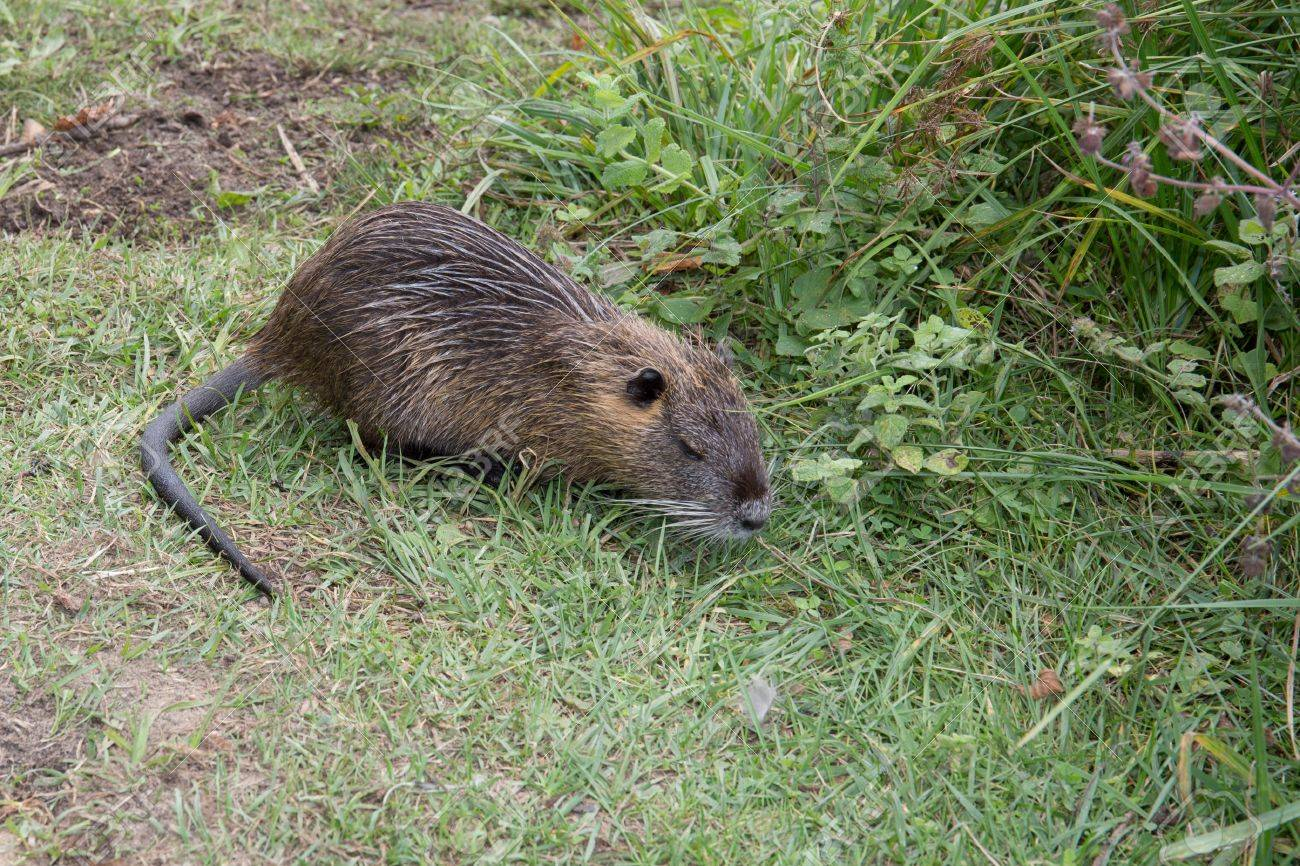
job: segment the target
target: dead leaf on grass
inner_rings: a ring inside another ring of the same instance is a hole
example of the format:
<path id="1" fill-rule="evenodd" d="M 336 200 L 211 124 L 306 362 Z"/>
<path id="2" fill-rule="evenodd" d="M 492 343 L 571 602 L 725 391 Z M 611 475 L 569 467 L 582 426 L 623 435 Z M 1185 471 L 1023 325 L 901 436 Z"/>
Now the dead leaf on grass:
<path id="1" fill-rule="evenodd" d="M 117 99 L 109 99 L 99 104 L 82 108 L 73 114 L 62 116 L 55 121 L 53 129 L 57 132 L 67 132 L 75 129 L 92 127 L 98 125 L 113 113 L 117 106 Z"/>
<path id="2" fill-rule="evenodd" d="M 701 268 L 703 262 L 702 255 L 667 255 L 658 259 L 652 267 L 652 271 L 657 274 L 677 272 Z"/>
<path id="3" fill-rule="evenodd" d="M 211 118 L 210 125 L 213 129 L 219 129 L 225 127 L 233 127 L 237 128 L 242 126 L 237 115 L 231 109 L 225 109 Z"/>
<path id="4" fill-rule="evenodd" d="M 778 695 L 776 688 L 760 675 L 753 678 L 747 687 L 741 709 L 743 713 L 755 729 L 761 727 L 775 702 Z"/>
<path id="5" fill-rule="evenodd" d="M 1065 690 L 1063 684 L 1054 670 L 1049 668 L 1045 668 L 1039 671 L 1037 679 L 1034 683 L 1026 687 L 1022 686 L 1022 691 L 1034 700 L 1042 700 L 1055 695 L 1063 694 Z"/>
<path id="6" fill-rule="evenodd" d="M 52 592 L 52 596 L 58 606 L 66 612 L 74 614 L 79 613 L 82 608 L 82 601 L 68 593 L 62 590 L 56 590 Z"/>
<path id="7" fill-rule="evenodd" d="M 43 139 L 48 133 L 45 127 L 37 121 L 30 119 L 26 119 L 23 124 L 19 138 L 19 144 L 31 145 L 36 143 Z"/>
<path id="8" fill-rule="evenodd" d="M 203 740 L 201 745 L 207 748 L 218 751 L 227 752 L 233 750 L 234 746 L 230 740 L 219 734 L 215 733 L 209 733 Z"/>

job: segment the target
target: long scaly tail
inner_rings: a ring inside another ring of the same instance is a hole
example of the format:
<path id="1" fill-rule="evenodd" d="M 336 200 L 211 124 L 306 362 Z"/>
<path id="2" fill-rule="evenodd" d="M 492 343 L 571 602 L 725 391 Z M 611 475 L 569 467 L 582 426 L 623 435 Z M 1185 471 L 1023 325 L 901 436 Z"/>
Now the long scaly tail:
<path id="1" fill-rule="evenodd" d="M 169 459 L 169 445 L 211 413 L 229 404 L 241 390 L 253 390 L 269 378 L 257 370 L 246 355 L 218 373 L 205 383 L 191 391 L 149 423 L 142 437 L 141 458 L 144 471 L 160 498 L 197 530 L 210 549 L 229 560 L 247 580 L 269 595 L 275 594 L 277 582 L 242 554 L 230 538 L 200 505 L 177 474 Z"/>

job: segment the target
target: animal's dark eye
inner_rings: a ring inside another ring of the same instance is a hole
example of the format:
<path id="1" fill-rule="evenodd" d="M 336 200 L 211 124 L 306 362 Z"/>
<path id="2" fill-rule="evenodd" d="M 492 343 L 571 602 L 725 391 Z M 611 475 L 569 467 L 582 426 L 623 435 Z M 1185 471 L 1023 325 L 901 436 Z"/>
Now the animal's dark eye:
<path id="1" fill-rule="evenodd" d="M 684 439 L 678 438 L 678 444 L 684 455 L 693 460 L 700 461 L 704 460 L 704 454 L 697 448 L 693 446 Z"/>

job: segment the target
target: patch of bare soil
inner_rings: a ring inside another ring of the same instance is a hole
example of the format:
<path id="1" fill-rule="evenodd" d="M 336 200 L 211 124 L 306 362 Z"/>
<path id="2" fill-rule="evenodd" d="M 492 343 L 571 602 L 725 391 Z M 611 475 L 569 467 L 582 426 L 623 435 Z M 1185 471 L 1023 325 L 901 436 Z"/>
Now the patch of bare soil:
<path id="1" fill-rule="evenodd" d="M 220 680 L 215 673 L 205 668 L 194 668 L 162 670 L 146 662 L 125 664 L 114 670 L 112 686 L 105 698 L 106 710 L 112 714 L 121 714 L 150 719 L 149 742 L 159 748 L 183 747 L 185 740 L 198 731 L 209 716 L 218 726 L 222 719 L 233 713 L 218 708 L 214 713 L 212 703 L 220 693 Z"/>
<path id="2" fill-rule="evenodd" d="M 15 728 L 11 714 L 0 710 L 0 806 L 7 797 L 30 818 L 53 828 L 73 828 L 60 838 L 67 850 L 77 852 L 68 863 L 119 862 L 162 866 L 179 861 L 178 838 L 169 830 L 171 810 L 178 796 L 189 802 L 201 802 L 205 813 L 218 811 L 212 781 L 214 763 L 223 759 L 238 771 L 223 778 L 238 780 L 221 795 L 243 797 L 263 788 L 267 782 L 256 766 L 240 756 L 240 745 L 254 721 L 247 709 L 222 705 L 224 673 L 205 664 L 163 669 L 147 658 L 110 663 L 108 680 L 94 724 L 116 732 L 116 743 L 133 743 L 142 724 L 147 726 L 147 747 L 141 763 L 129 763 L 120 744 L 107 757 L 81 763 L 53 784 L 35 785 L 29 777 L 43 768 L 67 768 L 83 755 L 85 728 L 49 738 L 52 717 L 39 702 L 21 707 L 24 724 Z M 84 677 L 72 681 L 71 688 L 93 688 L 92 678 Z M 6 706 L 6 687 L 0 683 L 0 707 Z M 5 757 L 18 755 L 5 766 Z M 5 785 L 5 778 L 20 781 Z M 241 689 L 235 684 L 231 697 Z"/>
<path id="3" fill-rule="evenodd" d="M 205 63 L 185 59 L 157 66 L 154 95 L 141 106 L 129 98 L 104 119 L 93 115 L 97 105 L 82 109 L 96 119 L 70 134 L 52 137 L 41 148 L 35 175 L 0 199 L 0 233 L 69 225 L 89 234 L 111 231 L 130 236 L 152 234 L 171 223 L 182 235 L 232 214 L 226 209 L 244 202 L 248 193 L 325 188 L 349 154 L 379 139 L 385 131 L 365 119 L 331 117 L 327 106 L 366 106 L 365 92 L 376 95 L 403 85 L 398 73 L 309 73 L 288 69 L 270 56 L 254 54 Z"/>
<path id="4" fill-rule="evenodd" d="M 11 683 L 0 682 L 0 797 L 11 791 L 15 780 L 41 768 L 60 769 L 75 759 L 81 747 L 81 737 L 51 736 L 55 719 L 53 704 L 45 699 L 21 699 Z"/>
<path id="5" fill-rule="evenodd" d="M 115 585 L 109 582 L 135 573 L 141 569 L 123 566 L 131 553 L 122 535 L 100 527 L 87 526 L 64 537 L 52 537 L 26 532 L 16 520 L 12 528 L 0 517 L 0 536 L 9 531 L 8 538 L 22 538 L 26 544 L 15 548 L 17 585 L 33 587 L 29 602 L 12 605 L 7 614 L 12 625 L 21 626 L 50 621 L 51 610 L 61 611 L 61 637 L 67 641 L 77 630 L 77 619 L 87 604 L 93 605 L 110 594 Z M 21 494 L 24 481 L 20 478 L 14 489 Z M 49 466 L 40 471 L 54 471 Z M 143 578 L 135 583 L 137 590 Z"/>

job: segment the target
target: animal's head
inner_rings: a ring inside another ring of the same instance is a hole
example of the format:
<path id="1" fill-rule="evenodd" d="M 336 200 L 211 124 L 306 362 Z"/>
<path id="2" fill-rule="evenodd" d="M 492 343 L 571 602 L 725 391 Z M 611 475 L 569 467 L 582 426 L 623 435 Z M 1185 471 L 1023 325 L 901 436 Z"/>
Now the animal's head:
<path id="1" fill-rule="evenodd" d="M 729 359 L 697 343 L 683 341 L 638 321 L 630 334 L 619 334 L 593 374 L 599 378 L 596 405 L 598 425 L 605 428 L 614 449 L 604 451 L 618 482 L 638 496 L 637 502 L 668 515 L 672 526 L 686 534 L 721 539 L 745 539 L 764 527 L 772 511 L 772 500 L 767 469 L 760 450 L 757 425 L 729 365 Z"/>

